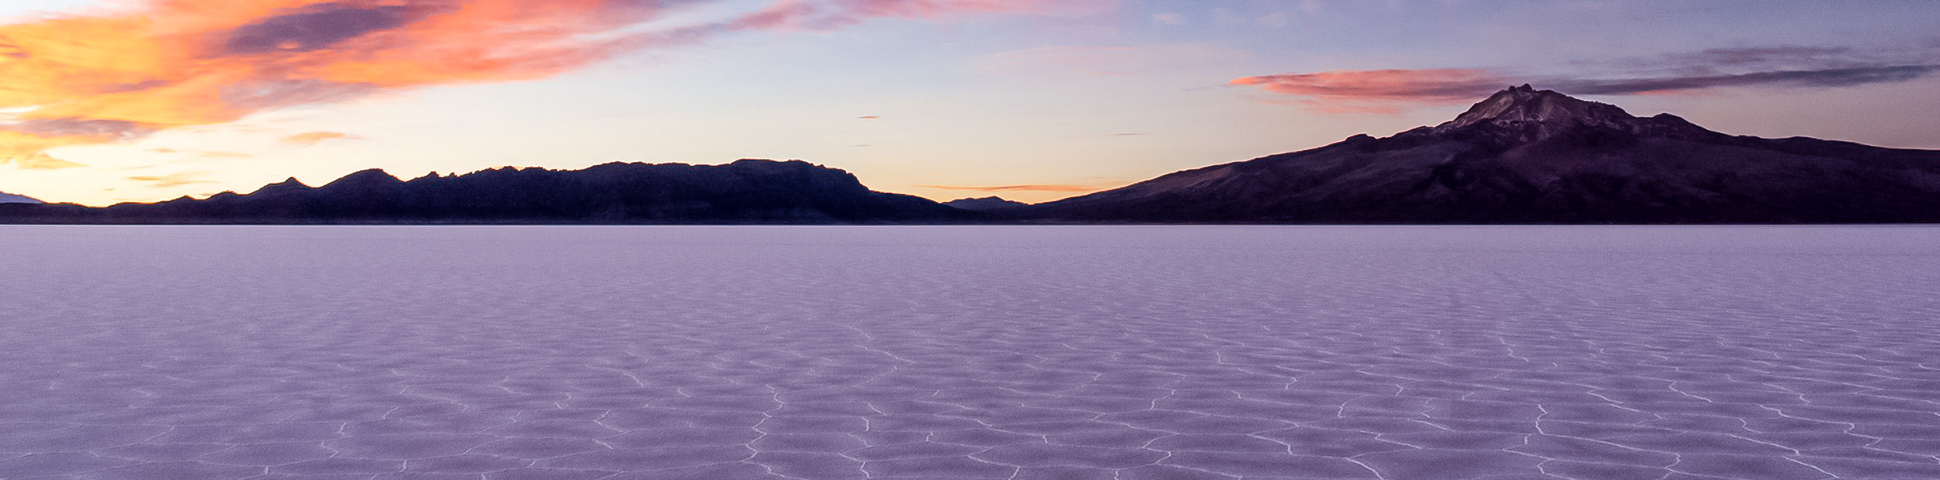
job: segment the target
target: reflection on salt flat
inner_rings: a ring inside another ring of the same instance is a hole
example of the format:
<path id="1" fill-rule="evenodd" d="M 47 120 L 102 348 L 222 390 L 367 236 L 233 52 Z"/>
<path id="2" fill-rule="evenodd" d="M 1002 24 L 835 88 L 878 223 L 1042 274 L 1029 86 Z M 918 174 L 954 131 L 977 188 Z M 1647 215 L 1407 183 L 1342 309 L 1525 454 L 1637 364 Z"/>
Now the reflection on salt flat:
<path id="1" fill-rule="evenodd" d="M 0 227 L 0 366 L 0 478 L 587 478 L 1385 478 L 1940 478 L 1940 297 L 1940 227 Z"/>

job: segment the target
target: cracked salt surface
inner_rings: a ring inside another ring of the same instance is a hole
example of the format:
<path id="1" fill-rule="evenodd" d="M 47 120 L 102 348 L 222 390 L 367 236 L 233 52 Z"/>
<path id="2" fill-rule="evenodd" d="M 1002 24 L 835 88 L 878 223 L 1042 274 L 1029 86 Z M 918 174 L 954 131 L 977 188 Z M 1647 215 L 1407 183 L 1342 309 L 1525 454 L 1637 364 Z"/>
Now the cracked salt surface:
<path id="1" fill-rule="evenodd" d="M 0 478 L 145 479 L 729 479 L 790 478 L 1162 479 L 1299 478 L 1450 479 L 1940 478 L 1940 227 L 4 227 L 0 234 Z"/>

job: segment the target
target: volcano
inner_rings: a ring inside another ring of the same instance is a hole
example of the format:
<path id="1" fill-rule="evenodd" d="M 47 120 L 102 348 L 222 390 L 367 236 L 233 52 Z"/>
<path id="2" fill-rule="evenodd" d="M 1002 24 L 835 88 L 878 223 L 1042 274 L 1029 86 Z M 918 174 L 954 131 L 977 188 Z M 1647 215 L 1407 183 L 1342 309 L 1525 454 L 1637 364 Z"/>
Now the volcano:
<path id="1" fill-rule="evenodd" d="M 1552 224 L 1617 223 L 1665 224 L 1940 223 L 1940 151 L 1895 149 L 1801 137 L 1770 139 L 1713 132 L 1669 113 L 1637 118 L 1620 108 L 1524 85 L 1499 91 L 1449 122 L 1380 138 L 1359 135 L 1319 148 L 1178 172 L 1117 189 L 1036 205 L 1028 211 L 1036 221 L 1136 223 L 1299 223 Z"/>

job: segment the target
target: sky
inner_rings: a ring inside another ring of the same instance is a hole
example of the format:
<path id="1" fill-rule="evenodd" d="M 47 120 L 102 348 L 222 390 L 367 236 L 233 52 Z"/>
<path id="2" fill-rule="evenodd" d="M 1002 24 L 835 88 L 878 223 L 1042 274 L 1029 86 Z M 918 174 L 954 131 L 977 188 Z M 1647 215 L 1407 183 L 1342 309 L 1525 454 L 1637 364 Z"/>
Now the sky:
<path id="1" fill-rule="evenodd" d="M 212 0 L 9 0 L 0 5 L 0 191 L 89 206 L 243 192 L 292 177 L 315 187 L 354 171 L 379 167 L 401 178 L 511 166 L 574 169 L 610 162 L 721 164 L 744 158 L 799 159 L 849 171 L 873 189 L 943 200 L 990 195 L 1038 203 L 1126 185 L 1170 172 L 1322 146 L 1359 133 L 1381 136 L 1446 121 L 1496 90 L 1524 83 L 1622 107 L 1636 115 L 1672 112 L 1716 131 L 1770 137 L 1807 136 L 1905 148 L 1940 149 L 1940 4 L 1927 0 L 1809 1 L 1643 0 Z"/>

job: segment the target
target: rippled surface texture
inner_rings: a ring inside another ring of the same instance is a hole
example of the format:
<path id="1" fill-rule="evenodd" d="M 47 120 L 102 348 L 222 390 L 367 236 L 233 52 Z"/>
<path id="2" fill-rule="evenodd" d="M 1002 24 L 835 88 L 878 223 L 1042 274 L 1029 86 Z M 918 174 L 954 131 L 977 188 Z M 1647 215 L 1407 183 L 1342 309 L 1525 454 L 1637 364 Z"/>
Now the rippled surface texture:
<path id="1" fill-rule="evenodd" d="M 8 227 L 0 228 L 0 477 L 109 479 L 946 478 L 1011 479 L 1379 478 L 1383 479 L 1940 478 L 1940 227 Z"/>

